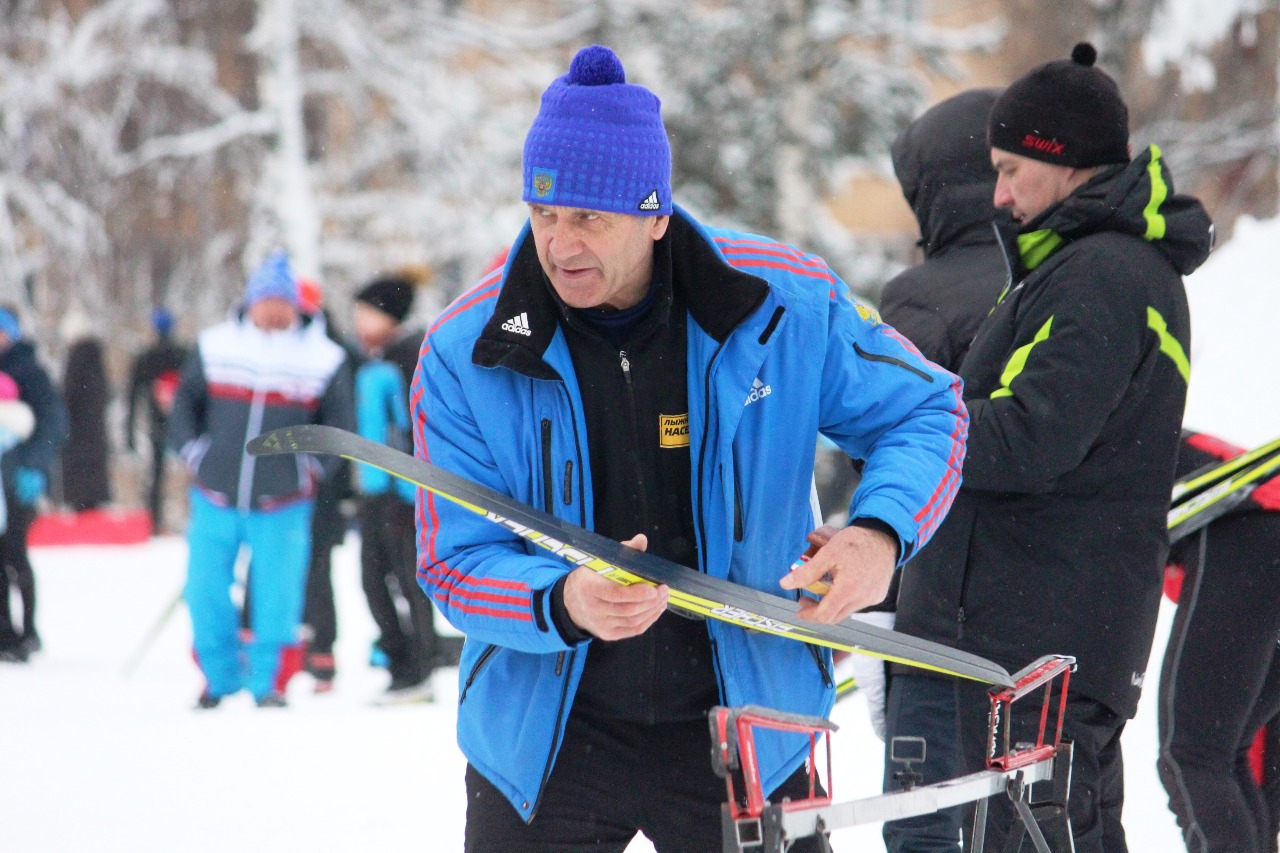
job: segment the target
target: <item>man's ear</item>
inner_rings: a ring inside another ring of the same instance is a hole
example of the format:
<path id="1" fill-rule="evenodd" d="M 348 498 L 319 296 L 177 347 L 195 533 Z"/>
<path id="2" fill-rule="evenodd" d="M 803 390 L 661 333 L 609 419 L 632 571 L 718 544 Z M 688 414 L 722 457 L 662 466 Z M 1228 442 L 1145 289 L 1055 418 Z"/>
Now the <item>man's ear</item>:
<path id="1" fill-rule="evenodd" d="M 654 216 L 650 228 L 650 235 L 654 241 L 660 240 L 665 234 L 669 225 L 670 219 L 669 215 Z"/>

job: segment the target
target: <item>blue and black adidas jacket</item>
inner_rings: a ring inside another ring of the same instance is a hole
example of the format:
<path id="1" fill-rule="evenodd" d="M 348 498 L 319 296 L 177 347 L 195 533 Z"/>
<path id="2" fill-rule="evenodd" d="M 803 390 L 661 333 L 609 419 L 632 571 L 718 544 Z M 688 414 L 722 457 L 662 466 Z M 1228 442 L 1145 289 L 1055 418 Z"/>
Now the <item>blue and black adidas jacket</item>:
<path id="1" fill-rule="evenodd" d="M 687 301 L 688 421 L 698 569 L 772 593 L 814 525 L 809 495 L 818 432 L 867 463 L 850 515 L 882 521 L 897 531 L 904 561 L 933 534 L 959 486 L 968 420 L 957 378 L 929 362 L 871 311 L 848 300 L 846 286 L 822 260 L 765 238 L 702 226 L 678 208 L 670 226 L 673 283 Z M 507 311 L 505 284 L 510 278 L 540 274 L 527 227 L 506 264 L 450 305 L 427 334 L 411 394 L 418 456 L 588 528 L 595 513 L 582 400 L 563 329 L 524 309 Z M 566 643 L 554 626 L 549 590 L 571 567 L 479 517 L 428 494 L 419 496 L 419 580 L 443 613 L 468 637 L 461 664 L 459 742 L 468 759 L 530 820 L 551 769 L 587 655 L 585 645 Z M 804 644 L 708 621 L 721 697 L 729 705 L 761 704 L 796 713 L 826 715 L 835 697 Z M 800 765 L 807 753 L 807 738 L 761 735 L 758 744 L 763 783 L 770 791 Z M 739 321 L 729 328 L 707 313 L 705 294 L 720 289 L 748 301 Z"/>

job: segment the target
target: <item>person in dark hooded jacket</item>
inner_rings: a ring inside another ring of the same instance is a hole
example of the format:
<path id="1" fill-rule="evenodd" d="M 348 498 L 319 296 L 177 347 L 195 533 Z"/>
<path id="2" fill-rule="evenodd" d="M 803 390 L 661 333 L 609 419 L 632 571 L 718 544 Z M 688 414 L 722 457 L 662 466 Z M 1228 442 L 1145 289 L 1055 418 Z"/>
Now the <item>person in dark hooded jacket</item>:
<path id="1" fill-rule="evenodd" d="M 880 307 L 882 318 L 909 339 L 928 359 L 957 374 L 974 336 L 1008 280 L 1008 268 L 993 225 L 997 215 L 993 202 L 996 181 L 987 140 L 987 119 L 1001 89 L 973 89 L 948 98 L 920 115 L 895 140 L 891 149 L 895 173 L 919 223 L 924 262 L 897 275 L 884 287 Z M 847 662 L 868 702 L 874 722 L 885 716 L 887 694 L 892 690 L 896 706 L 888 741 L 896 734 L 918 734 L 917 714 L 928 720 L 937 711 L 938 703 L 955 704 L 949 694 L 935 701 L 916 701 L 916 681 L 908 668 L 891 667 L 873 658 L 854 656 Z M 920 839 L 927 846 L 932 838 L 958 839 L 962 810 L 954 808 L 884 824 L 884 834 L 889 850 L 910 850 Z M 933 740 L 924 761 L 914 767 L 928 785 L 958 775 L 958 754 Z M 900 576 L 896 577 L 882 613 L 858 617 L 892 629 Z M 897 790 L 894 765 L 886 760 L 885 791 Z M 936 678 L 923 683 L 931 691 L 942 687 Z M 887 668 L 898 685 L 884 685 Z"/>
<path id="2" fill-rule="evenodd" d="M 950 371 L 958 372 L 969 345 L 1007 280 L 1008 272 L 993 226 L 997 214 L 992 203 L 995 183 L 987 141 L 986 120 L 1001 90 L 977 89 L 960 93 L 930 108 L 897 137 L 891 148 L 895 173 L 919 224 L 924 262 L 899 274 L 885 286 L 879 307 L 883 319 L 913 342 L 927 358 Z"/>
<path id="3" fill-rule="evenodd" d="M 1127 109 L 1112 78 L 1092 66 L 1097 51 L 1082 43 L 1069 59 L 1045 63 L 1011 85 L 997 101 L 987 124 L 997 178 L 994 202 L 1012 214 L 998 222 L 1012 278 L 972 343 L 961 370 L 971 424 L 962 489 L 935 539 L 904 572 L 897 617 L 898 631 L 953 645 L 1018 670 L 1045 654 L 1073 655 L 1079 662 L 1067 701 L 1064 735 L 1075 744 L 1070 798 L 1043 825 L 1053 849 L 1069 849 L 1068 831 L 1079 853 L 1127 850 L 1122 826 L 1123 776 L 1119 737 L 1136 710 L 1155 626 L 1168 539 L 1166 522 L 1189 374 L 1190 322 L 1182 278 L 1202 264 L 1212 245 L 1212 224 L 1198 200 L 1176 194 L 1158 146 L 1130 158 Z M 956 691 L 958 715 L 939 714 L 930 739 L 958 743 L 966 771 L 984 767 L 988 705 L 982 690 L 947 684 Z M 993 797 L 986 842 L 997 851 L 1017 816 L 1009 798 Z M 953 837 L 918 850 L 959 850 Z M 1015 719 L 1013 741 L 1026 740 Z"/>
<path id="4" fill-rule="evenodd" d="M 3 454 L 1 470 L 9 523 L 0 538 L 0 649 L 0 660 L 23 662 L 42 645 L 35 626 L 36 596 L 35 577 L 27 550 L 27 533 L 37 514 L 37 505 L 47 490 L 49 473 L 68 432 L 68 417 L 62 400 L 44 367 L 38 362 L 33 345 L 24 339 L 15 310 L 0 307 L 0 370 L 9 375 L 18 386 L 19 399 L 31 407 L 35 420 L 32 434 Z M 22 596 L 22 631 L 18 632 L 12 622 L 9 607 L 10 577 Z"/>

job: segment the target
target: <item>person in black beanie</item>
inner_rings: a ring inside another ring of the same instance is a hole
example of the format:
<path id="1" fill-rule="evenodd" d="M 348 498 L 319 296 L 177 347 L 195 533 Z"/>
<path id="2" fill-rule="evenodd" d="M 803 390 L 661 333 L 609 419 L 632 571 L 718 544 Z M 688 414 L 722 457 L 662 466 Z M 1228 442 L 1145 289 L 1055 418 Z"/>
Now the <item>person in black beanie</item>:
<path id="1" fill-rule="evenodd" d="M 993 203 L 1009 212 L 996 221 L 1010 273 L 1008 284 L 980 327 L 960 369 L 971 423 L 961 489 L 935 538 L 903 573 L 895 628 L 903 633 L 943 642 L 1018 670 L 1045 654 L 1071 655 L 1079 662 L 1067 698 L 1063 736 L 1074 744 L 1070 797 L 1040 807 L 1041 825 L 1053 850 L 1118 853 L 1128 850 L 1121 821 L 1123 798 L 1122 732 L 1137 708 L 1156 623 L 1168 537 L 1166 523 L 1189 375 L 1190 319 L 1182 277 L 1201 265 L 1212 247 L 1212 224 L 1198 200 L 1175 194 L 1168 167 L 1154 144 L 1130 160 L 1127 109 L 1113 80 L 1096 67 L 1093 46 L 1080 43 L 1069 58 L 1043 64 L 1010 85 L 994 104 L 986 126 L 996 178 Z M 989 704 L 982 689 L 936 679 L 918 679 L 916 694 L 896 702 L 892 686 L 887 711 L 890 735 L 919 735 L 959 755 L 952 776 L 984 769 Z M 1010 798 L 992 797 L 987 825 L 987 849 L 999 850 L 1020 824 Z M 960 840 L 951 834 L 903 839 L 891 851 L 959 851 Z M 1015 713 L 1013 741 L 1035 740 L 1023 731 Z"/>
<path id="2" fill-rule="evenodd" d="M 415 509 L 416 488 L 378 469 L 362 465 L 357 470 L 360 510 L 362 582 L 370 610 L 381 633 L 377 644 L 386 656 L 391 682 L 379 702 L 385 704 L 432 700 L 430 679 L 438 649 L 431 601 L 417 584 Z M 412 447 L 408 393 L 424 332 L 403 325 L 413 306 L 414 283 L 402 275 L 376 278 L 355 295 L 354 328 L 365 357 L 356 377 L 357 427 L 361 435 L 408 452 Z"/>

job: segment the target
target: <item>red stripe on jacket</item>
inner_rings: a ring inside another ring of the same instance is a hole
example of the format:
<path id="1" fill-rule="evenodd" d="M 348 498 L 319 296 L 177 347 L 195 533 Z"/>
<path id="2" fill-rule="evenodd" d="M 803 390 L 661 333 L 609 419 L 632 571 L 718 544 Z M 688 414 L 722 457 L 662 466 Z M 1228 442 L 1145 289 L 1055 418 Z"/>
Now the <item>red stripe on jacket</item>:
<path id="1" fill-rule="evenodd" d="M 965 425 L 965 409 L 962 398 L 960 383 L 958 379 L 951 384 L 951 389 L 955 398 L 955 407 L 951 410 L 955 417 L 955 425 L 951 435 L 952 443 L 947 465 L 948 469 L 931 498 L 913 520 L 922 525 L 920 539 L 924 540 L 940 523 L 945 514 L 944 510 L 948 505 L 948 499 L 954 495 L 958 488 L 963 457 L 963 444 L 960 437 Z"/>
<path id="2" fill-rule="evenodd" d="M 755 267 L 761 267 L 773 269 L 779 269 L 799 275 L 824 281 L 834 284 L 836 280 L 833 274 L 818 270 L 806 268 L 791 264 L 752 258 L 726 258 L 730 265 L 737 269 L 743 269 Z"/>
<path id="3" fill-rule="evenodd" d="M 243 402 L 251 402 L 258 392 L 251 388 L 227 383 L 210 382 L 206 385 L 209 396 L 213 398 Z M 300 406 L 310 411 L 318 410 L 320 401 L 318 397 L 292 397 L 276 391 L 265 392 L 263 399 L 266 405 L 277 406 Z"/>
<path id="4" fill-rule="evenodd" d="M 816 269 L 823 270 L 827 269 L 825 263 L 815 257 L 802 253 L 792 246 L 774 241 L 742 239 L 733 240 L 722 237 L 716 237 L 716 242 L 726 254 L 730 251 L 740 252 L 747 252 L 753 249 L 777 253 L 792 259 L 801 264 Z"/>

